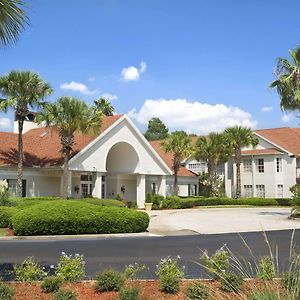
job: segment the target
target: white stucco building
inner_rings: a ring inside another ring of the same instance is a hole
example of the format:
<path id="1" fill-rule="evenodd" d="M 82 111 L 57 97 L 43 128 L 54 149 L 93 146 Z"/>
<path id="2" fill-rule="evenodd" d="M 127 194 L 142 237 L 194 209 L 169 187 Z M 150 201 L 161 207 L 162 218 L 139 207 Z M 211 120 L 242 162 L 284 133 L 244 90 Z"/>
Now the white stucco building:
<path id="1" fill-rule="evenodd" d="M 70 197 L 82 197 L 90 195 L 100 198 L 115 198 L 118 193 L 124 200 L 137 201 L 138 207 L 143 208 L 145 199 L 147 193 L 157 193 L 164 196 L 173 194 L 173 185 L 174 179 L 172 169 L 172 154 L 165 154 L 161 148 L 159 140 L 149 143 L 126 115 L 117 115 L 103 118 L 101 134 L 97 137 L 75 134 L 75 143 L 72 156 L 69 162 L 69 175 L 68 189 Z M 25 123 L 24 142 L 24 171 L 23 196 L 57 196 L 61 194 L 62 188 L 62 159 L 60 151 L 60 138 L 56 129 L 47 127 L 37 128 L 33 121 Z M 0 179 L 7 179 L 11 193 L 16 193 L 17 175 L 17 132 L 0 132 Z M 179 172 L 179 194 L 183 196 L 194 195 L 198 192 L 198 178 L 196 174 L 182 166 Z"/>
<path id="2" fill-rule="evenodd" d="M 245 148 L 242 152 L 241 177 L 242 197 L 283 198 L 288 198 L 292 196 L 289 190 L 291 186 L 295 185 L 300 176 L 300 128 L 291 128 L 286 127 L 282 128 L 278 128 L 259 130 L 254 132 L 259 141 L 258 147 L 252 148 Z M 225 164 L 225 188 L 227 197 L 234 197 L 236 184 L 236 167 L 232 160 Z"/>

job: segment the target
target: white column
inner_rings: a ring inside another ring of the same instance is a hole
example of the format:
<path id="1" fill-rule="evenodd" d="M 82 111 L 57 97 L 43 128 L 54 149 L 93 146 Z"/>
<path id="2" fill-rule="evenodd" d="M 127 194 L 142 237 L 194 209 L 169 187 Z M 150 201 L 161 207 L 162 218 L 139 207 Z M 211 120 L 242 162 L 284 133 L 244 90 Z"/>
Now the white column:
<path id="1" fill-rule="evenodd" d="M 60 195 L 63 196 L 63 175 L 62 173 L 60 180 Z"/>
<path id="2" fill-rule="evenodd" d="M 68 171 L 68 197 L 71 198 L 72 196 L 72 187 L 73 189 L 72 184 L 72 171 Z"/>
<path id="3" fill-rule="evenodd" d="M 253 155 L 251 159 L 252 161 L 252 196 L 255 197 L 256 197 L 256 187 L 255 172 L 256 172 L 255 159 L 254 160 Z"/>
<path id="4" fill-rule="evenodd" d="M 96 172 L 96 176 L 94 184 L 93 192 L 92 193 L 93 197 L 99 198 L 100 199 L 102 195 L 102 174 L 100 172 Z"/>
<path id="5" fill-rule="evenodd" d="M 138 208 L 144 208 L 145 202 L 146 186 L 146 182 L 145 175 L 137 175 L 137 204 Z"/>
<path id="6" fill-rule="evenodd" d="M 164 197 L 166 197 L 166 176 L 164 175 L 160 176 L 158 176 L 158 194 Z"/>
<path id="7" fill-rule="evenodd" d="M 231 190 L 232 186 L 232 182 L 228 177 L 228 171 L 229 165 L 227 161 L 224 165 L 224 172 L 225 188 L 225 193 L 227 197 L 231 198 L 232 196 L 232 192 Z"/>

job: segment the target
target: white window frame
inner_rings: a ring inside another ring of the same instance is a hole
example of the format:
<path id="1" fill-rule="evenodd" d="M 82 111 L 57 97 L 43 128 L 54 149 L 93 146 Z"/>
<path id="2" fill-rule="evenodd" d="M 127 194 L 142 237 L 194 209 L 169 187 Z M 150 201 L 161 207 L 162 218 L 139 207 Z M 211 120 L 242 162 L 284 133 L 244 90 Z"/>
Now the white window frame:
<path id="1" fill-rule="evenodd" d="M 276 171 L 277 173 L 281 173 L 282 171 L 282 158 L 276 158 Z"/>
<path id="2" fill-rule="evenodd" d="M 265 170 L 264 165 L 264 158 L 259 158 L 257 159 L 256 160 L 256 172 L 259 173 L 264 173 L 264 168 Z"/>
<path id="3" fill-rule="evenodd" d="M 253 197 L 253 186 L 251 185 L 244 185 L 244 196 L 245 198 L 249 198 Z"/>
<path id="4" fill-rule="evenodd" d="M 243 162 L 243 169 L 244 173 L 251 173 L 252 171 L 252 160 L 250 159 L 244 159 Z"/>
<path id="5" fill-rule="evenodd" d="M 258 184 L 260 185 L 256 185 L 256 197 L 261 198 L 265 198 L 266 194 L 265 187 L 265 185 Z"/>

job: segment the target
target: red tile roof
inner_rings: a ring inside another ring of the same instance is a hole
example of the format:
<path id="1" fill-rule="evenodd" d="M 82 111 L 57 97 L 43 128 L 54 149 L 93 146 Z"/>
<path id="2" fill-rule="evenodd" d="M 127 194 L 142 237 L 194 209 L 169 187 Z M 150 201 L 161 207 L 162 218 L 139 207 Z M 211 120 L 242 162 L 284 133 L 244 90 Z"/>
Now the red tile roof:
<path id="1" fill-rule="evenodd" d="M 41 167 L 52 166 L 60 166 L 62 162 L 60 138 L 58 130 L 54 127 L 39 128 L 32 129 L 25 133 L 23 141 L 24 146 L 24 166 L 31 167 L 36 165 Z M 18 136 L 16 133 L 0 132 L 0 165 L 5 166 L 13 166 L 17 165 L 18 159 Z M 73 149 L 72 156 L 79 152 L 93 140 L 95 139 L 95 135 L 83 135 L 75 131 L 74 137 L 75 141 Z M 102 133 L 124 115 L 115 115 L 113 116 L 106 117 L 102 120 L 101 129 Z"/>
<path id="2" fill-rule="evenodd" d="M 172 170 L 172 166 L 173 154 L 171 153 L 165 153 L 160 144 L 161 144 L 161 141 L 149 141 L 149 142 L 154 149 L 164 161 L 171 170 Z M 181 167 L 179 170 L 178 176 L 195 176 L 197 175 L 186 168 L 185 167 Z"/>
<path id="3" fill-rule="evenodd" d="M 282 128 L 276 128 L 268 129 L 256 130 L 255 132 L 263 137 L 291 153 L 299 157 L 300 153 L 300 128 L 294 128 L 284 127 Z"/>

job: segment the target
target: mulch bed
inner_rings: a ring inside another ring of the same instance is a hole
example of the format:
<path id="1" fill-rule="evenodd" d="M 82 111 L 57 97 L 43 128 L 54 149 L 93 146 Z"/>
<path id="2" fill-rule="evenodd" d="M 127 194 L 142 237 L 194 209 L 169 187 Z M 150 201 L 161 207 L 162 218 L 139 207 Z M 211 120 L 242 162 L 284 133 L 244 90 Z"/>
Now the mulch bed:
<path id="1" fill-rule="evenodd" d="M 215 281 L 204 281 L 203 283 L 209 287 L 211 291 L 211 299 L 216 300 L 230 299 L 231 300 L 238 300 L 247 299 L 246 295 L 249 295 L 253 290 L 253 288 L 261 290 L 265 288 L 266 285 L 275 290 L 281 290 L 279 282 L 263 283 L 256 280 L 245 281 L 239 294 L 223 292 L 220 288 L 220 283 Z M 129 283 L 128 285 L 138 287 L 140 291 L 140 298 L 143 300 L 184 300 L 185 289 L 191 281 L 187 280 L 182 282 L 179 293 L 176 295 L 170 295 L 159 291 L 159 283 L 157 280 L 141 281 L 137 280 Z M 110 292 L 100 293 L 95 291 L 94 282 L 81 282 L 83 283 L 65 284 L 64 288 L 74 290 L 78 296 L 78 300 L 94 300 L 92 299 L 111 300 L 118 299 L 118 292 Z M 32 284 L 16 283 L 10 283 L 15 289 L 15 300 L 48 300 L 53 299 L 53 295 L 44 293 L 41 289 L 39 283 Z"/>

